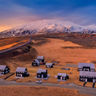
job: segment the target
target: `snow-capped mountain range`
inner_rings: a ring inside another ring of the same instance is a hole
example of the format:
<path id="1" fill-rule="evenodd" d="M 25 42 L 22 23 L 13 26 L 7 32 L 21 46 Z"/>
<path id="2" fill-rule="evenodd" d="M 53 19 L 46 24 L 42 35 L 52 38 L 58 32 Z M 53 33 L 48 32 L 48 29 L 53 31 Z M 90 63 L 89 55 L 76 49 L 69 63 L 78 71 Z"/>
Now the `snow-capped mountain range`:
<path id="1" fill-rule="evenodd" d="M 60 20 L 38 20 L 40 21 L 35 21 L 29 24 L 27 24 L 17 27 L 11 29 L 0 33 L 0 36 L 2 33 L 4 37 L 4 35 L 13 36 L 27 35 L 32 34 L 41 34 L 42 33 L 43 34 L 55 32 L 94 32 L 92 31 L 96 32 L 96 25 L 85 26 L 81 26 L 77 24 L 75 24 L 71 22 Z"/>

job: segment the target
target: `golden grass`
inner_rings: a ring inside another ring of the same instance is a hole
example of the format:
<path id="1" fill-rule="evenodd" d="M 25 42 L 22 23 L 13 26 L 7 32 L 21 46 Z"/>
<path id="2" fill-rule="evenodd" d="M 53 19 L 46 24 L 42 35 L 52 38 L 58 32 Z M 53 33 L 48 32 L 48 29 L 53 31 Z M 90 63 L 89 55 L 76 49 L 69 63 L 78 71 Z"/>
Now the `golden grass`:
<path id="1" fill-rule="evenodd" d="M 12 44 L 0 47 L 0 50 L 2 50 L 10 48 L 19 43 L 14 43 Z"/>
<path id="2" fill-rule="evenodd" d="M 87 95 L 79 94 L 77 90 L 73 89 L 69 89 L 54 87 L 32 87 L 18 86 L 9 86 L 7 87 L 4 86 L 0 87 L 0 95 L 3 96 L 85 96 Z"/>
<path id="3" fill-rule="evenodd" d="M 9 26 L 2 25 L 1 27 L 0 25 L 0 32 L 4 31 L 5 30 L 11 29 L 13 27 Z"/>
<path id="4" fill-rule="evenodd" d="M 0 50 L 3 50 L 8 49 L 14 46 L 18 46 L 23 44 L 24 43 L 28 41 L 29 40 L 24 39 L 26 40 L 17 41 L 19 42 L 14 42 L 14 43 L 3 46 L 0 47 Z M 2 43 L 3 43 L 3 42 L 2 41 Z"/>
<path id="5" fill-rule="evenodd" d="M 56 75 L 58 74 L 56 73 L 67 73 L 69 75 L 70 79 L 65 82 L 59 82 L 62 83 L 74 83 L 79 85 L 83 85 L 83 83 L 79 81 L 79 71 L 78 73 L 77 68 L 71 67 L 67 67 L 71 69 L 67 71 L 66 70 L 62 70 L 60 69 L 66 67 L 67 63 L 68 64 L 72 65 L 70 64 L 76 65 L 80 62 L 83 62 L 88 63 L 94 61 L 95 61 L 96 56 L 95 55 L 96 49 L 89 49 L 81 48 L 77 49 L 77 47 L 84 47 L 78 44 L 73 43 L 69 41 L 66 41 L 58 39 L 50 39 L 50 38 L 47 40 L 51 41 L 47 43 L 42 45 L 43 46 L 33 46 L 38 52 L 39 55 L 45 56 L 45 57 L 48 62 L 57 61 L 60 63 L 56 65 L 62 65 L 60 66 L 56 66 L 52 69 L 48 69 L 48 71 L 51 76 L 48 80 L 47 82 L 54 82 L 56 83 L 57 81 L 58 80 L 53 77 Z M 91 85 L 89 86 L 92 87 L 92 83 L 88 83 L 87 86 Z M 65 47 L 69 47 L 70 45 L 70 48 L 66 49 L 62 48 Z M 72 47 L 76 47 L 75 49 L 71 49 L 71 47 L 74 48 Z"/>
<path id="6" fill-rule="evenodd" d="M 69 46 L 70 44 L 70 47 L 78 47 L 76 46 L 82 47 L 81 45 L 75 44 L 71 42 L 66 41 L 57 39 L 49 39 L 50 42 L 45 44 L 41 46 L 33 46 L 38 52 L 39 55 L 42 55 L 46 57 L 48 61 L 51 60 L 49 61 L 55 60 L 60 62 L 60 65 L 65 65 L 67 61 L 68 62 L 72 62 L 73 64 L 77 64 L 79 62 L 88 62 L 95 61 L 95 57 L 96 59 L 95 55 L 96 49 L 91 49 L 77 48 L 79 49 L 75 48 L 74 49 L 70 48 L 64 49 L 63 47 Z"/>
<path id="7" fill-rule="evenodd" d="M 47 69 L 48 71 L 49 76 L 50 74 L 50 78 L 47 80 L 43 80 L 43 82 L 57 83 L 61 84 L 68 83 L 74 83 L 79 85 L 83 85 L 83 83 L 79 81 L 79 72 L 78 72 L 76 67 L 68 67 L 68 66 L 66 67 L 67 64 L 77 65 L 79 61 L 80 62 L 90 62 L 95 61 L 96 57 L 95 52 L 96 54 L 96 49 L 87 49 L 81 48 L 77 49 L 77 47 L 82 47 L 81 45 L 73 43 L 69 41 L 66 41 L 58 39 L 48 39 L 49 42 L 45 43 L 41 45 L 34 45 L 34 46 L 32 45 L 33 48 L 37 51 L 38 55 L 44 56 L 47 62 L 50 62 L 55 61 L 59 62 L 59 63 L 55 65 L 53 69 Z M 30 53 L 27 53 L 23 55 L 20 55 L 24 57 L 22 61 L 15 59 L 17 60 L 11 60 L 11 65 L 9 62 L 8 66 L 9 65 L 11 69 L 11 72 L 15 72 L 16 68 L 16 67 L 20 66 L 27 67 L 30 74 L 30 76 L 23 79 L 19 79 L 15 81 L 20 82 L 28 82 L 34 81 L 38 80 L 34 77 L 36 77 L 36 73 L 39 67 L 40 68 L 46 69 L 46 67 L 44 66 L 37 67 L 33 67 L 31 66 L 33 58 L 31 59 L 30 57 L 30 61 L 25 61 L 24 58 L 28 58 L 25 56 L 29 56 L 28 54 Z M 66 73 L 68 74 L 70 79 L 64 82 L 58 82 L 56 78 L 54 77 L 59 73 Z M 14 75 L 7 79 L 8 80 L 15 80 L 15 73 Z M 60 68 L 66 68 L 64 67 L 69 68 L 71 69 L 69 70 L 63 70 Z M 88 83 L 87 86 L 92 87 L 92 83 Z M 62 48 L 65 47 L 69 47 L 70 45 L 70 48 L 66 49 Z M 38 40 L 35 42 L 34 40 L 34 43 L 36 43 L 40 41 Z M 71 47 L 76 47 L 75 49 L 71 49 Z M 33 50 L 30 54 L 34 54 Z M 16 58 L 20 58 L 20 56 L 16 56 L 18 57 L 14 57 Z"/>

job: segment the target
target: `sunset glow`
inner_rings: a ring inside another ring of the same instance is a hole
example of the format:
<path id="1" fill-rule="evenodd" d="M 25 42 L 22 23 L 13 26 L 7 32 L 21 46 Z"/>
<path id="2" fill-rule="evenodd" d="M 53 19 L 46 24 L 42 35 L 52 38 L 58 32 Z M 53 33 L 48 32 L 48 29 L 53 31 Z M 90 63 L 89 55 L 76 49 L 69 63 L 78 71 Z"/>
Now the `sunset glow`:
<path id="1" fill-rule="evenodd" d="M 3 25 L 4 26 L 0 26 L 0 32 L 6 30 L 13 28 L 11 26 L 7 26 Z"/>
<path id="2" fill-rule="evenodd" d="M 17 26 L 21 24 L 24 24 L 29 23 L 36 20 L 48 19 L 59 18 L 66 20 L 64 21 L 69 21 L 77 24 L 84 25 L 96 24 L 96 11 L 95 13 L 96 7 L 96 0 L 65 0 L 7 0 L 9 1 L 4 0 L 0 0 L 0 31 L 1 31 L 11 28 L 9 27 Z M 2 24 L 6 26 L 4 26 L 2 28 Z"/>

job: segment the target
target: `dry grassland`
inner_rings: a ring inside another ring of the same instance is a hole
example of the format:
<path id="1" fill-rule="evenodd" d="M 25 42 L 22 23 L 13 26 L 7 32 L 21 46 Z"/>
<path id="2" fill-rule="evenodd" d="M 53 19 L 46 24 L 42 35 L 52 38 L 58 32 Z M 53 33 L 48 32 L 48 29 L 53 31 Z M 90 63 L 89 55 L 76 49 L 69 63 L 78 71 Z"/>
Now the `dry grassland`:
<path id="1" fill-rule="evenodd" d="M 48 75 L 49 73 L 50 77 L 48 80 L 43 80 L 43 82 L 58 83 L 62 84 L 67 83 L 74 83 L 79 85 L 83 85 L 83 83 L 79 81 L 79 72 L 77 70 L 77 64 L 80 62 L 84 62 L 86 63 L 91 62 L 96 63 L 96 49 L 94 48 L 85 48 L 84 46 L 77 43 L 71 42 L 72 41 L 67 41 L 59 39 L 48 38 L 46 39 L 39 40 L 34 40 L 32 46 L 31 44 L 32 48 L 31 51 L 27 53 L 16 55 L 18 56 L 14 56 L 8 60 L 6 64 L 11 67 L 11 72 L 15 72 L 16 68 L 16 67 L 20 66 L 27 67 L 30 74 L 30 76 L 26 78 L 22 79 L 15 79 L 15 74 L 6 80 L 14 80 L 18 82 L 27 82 L 36 81 L 36 73 L 39 68 L 41 68 L 46 69 L 46 67 L 45 66 L 35 67 L 31 67 L 32 61 L 36 56 L 41 55 L 39 56 L 44 56 L 46 61 L 49 62 L 55 61 L 58 62 L 56 63 L 53 69 L 47 69 L 48 70 Z M 56 78 L 54 77 L 59 73 L 67 73 L 69 75 L 70 79 L 64 82 L 58 82 Z M 62 68 L 70 68 L 70 70 L 62 70 Z M 90 87 L 88 86 L 92 87 L 92 83 L 88 83 L 87 86 Z M 70 65 L 72 66 L 69 66 Z"/>
<path id="2" fill-rule="evenodd" d="M 26 38 L 21 38 L 17 37 L 19 38 L 13 38 L 1 39 L 0 42 L 0 51 L 3 50 L 8 49 L 15 46 L 18 46 L 28 41 L 30 39 Z"/>
<path id="3" fill-rule="evenodd" d="M 82 95 L 78 93 L 78 91 L 74 89 L 67 89 L 63 88 L 51 87 L 29 87 L 21 86 L 23 87 L 19 86 L 12 86 L 6 87 L 2 86 L 4 87 L 0 87 L 0 96 L 87 96 L 85 95 L 82 94 Z"/>

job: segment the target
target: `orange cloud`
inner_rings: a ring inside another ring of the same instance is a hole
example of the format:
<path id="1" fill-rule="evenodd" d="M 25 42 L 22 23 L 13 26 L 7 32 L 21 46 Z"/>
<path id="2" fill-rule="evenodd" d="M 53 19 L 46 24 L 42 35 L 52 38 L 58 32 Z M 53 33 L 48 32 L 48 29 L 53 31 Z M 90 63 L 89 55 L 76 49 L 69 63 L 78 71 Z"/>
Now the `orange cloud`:
<path id="1" fill-rule="evenodd" d="M 12 3 L 14 4 L 10 5 L 10 7 L 9 7 L 7 12 L 3 11 L 1 12 L 0 10 L 0 32 L 8 29 L 16 27 L 21 25 L 31 23 L 29 22 L 35 21 L 41 19 L 43 19 L 38 15 L 34 14 L 34 12 L 32 12 L 32 9 L 26 7 L 16 4 Z"/>
<path id="2" fill-rule="evenodd" d="M 5 30 L 11 29 L 13 27 L 9 26 L 4 25 L 0 26 L 0 32 L 1 32 Z"/>

